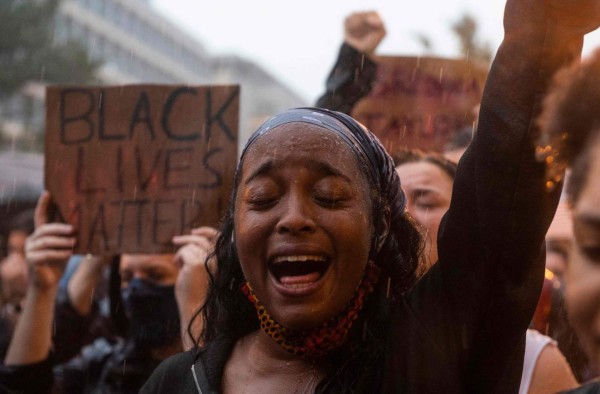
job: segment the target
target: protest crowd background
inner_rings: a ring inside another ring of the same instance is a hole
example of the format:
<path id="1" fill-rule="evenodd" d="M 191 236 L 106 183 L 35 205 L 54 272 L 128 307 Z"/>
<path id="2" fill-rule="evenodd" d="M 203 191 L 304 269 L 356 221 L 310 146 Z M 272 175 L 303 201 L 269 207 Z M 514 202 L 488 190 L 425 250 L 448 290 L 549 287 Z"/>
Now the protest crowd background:
<path id="1" fill-rule="evenodd" d="M 598 389 L 598 343 L 600 219 L 597 103 L 600 97 L 599 51 L 580 60 L 583 36 L 600 27 L 600 2 L 581 0 L 562 6 L 543 0 L 507 0 L 504 42 L 496 49 L 479 36 L 478 21 L 466 12 L 448 27 L 462 47 L 456 57 L 435 56 L 425 30 L 418 38 L 426 55 L 379 54 L 391 16 L 360 9 L 345 16 L 342 43 L 330 50 L 337 55 L 318 98 L 311 103 L 252 59 L 211 54 L 197 41 L 142 0 L 5 0 L 0 8 L 0 127 L 0 393 L 261 392 L 448 392 L 591 393 Z"/>

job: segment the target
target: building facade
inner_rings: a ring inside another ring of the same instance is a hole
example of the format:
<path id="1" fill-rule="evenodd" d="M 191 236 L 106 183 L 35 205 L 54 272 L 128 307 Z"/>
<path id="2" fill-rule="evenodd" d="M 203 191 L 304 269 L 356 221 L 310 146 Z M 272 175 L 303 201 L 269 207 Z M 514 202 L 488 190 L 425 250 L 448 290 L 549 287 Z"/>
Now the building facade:
<path id="1" fill-rule="evenodd" d="M 244 142 L 253 129 L 260 121 L 284 109 L 308 104 L 302 98 L 253 62 L 233 55 L 225 57 L 214 57 L 206 51 L 202 44 L 155 11 L 147 0 L 62 0 L 56 16 L 54 39 L 58 42 L 78 42 L 86 48 L 90 58 L 101 62 L 98 77 L 102 84 L 156 83 L 161 84 L 241 84 L 240 145 Z M 4 131 L 15 135 L 43 129 L 44 109 L 44 87 L 38 83 L 31 83 L 24 88 L 22 93 L 9 102 L 5 108 Z"/>

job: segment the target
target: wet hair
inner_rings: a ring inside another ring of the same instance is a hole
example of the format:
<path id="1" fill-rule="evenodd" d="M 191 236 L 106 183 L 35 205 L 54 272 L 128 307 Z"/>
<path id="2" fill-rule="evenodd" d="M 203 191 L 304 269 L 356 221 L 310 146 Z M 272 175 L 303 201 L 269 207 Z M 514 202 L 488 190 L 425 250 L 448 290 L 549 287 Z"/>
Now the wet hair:
<path id="1" fill-rule="evenodd" d="M 572 172 L 566 189 L 569 200 L 573 203 L 577 201 L 587 179 L 592 159 L 592 150 L 600 137 L 600 113 L 598 109 L 600 102 L 600 50 L 597 50 L 591 57 L 580 64 L 575 64 L 557 73 L 550 91 L 544 102 L 544 108 L 539 120 L 541 130 L 538 153 L 543 153 L 542 157 L 546 160 L 550 175 L 555 168 L 560 172 L 567 166 L 571 166 Z"/>
<path id="2" fill-rule="evenodd" d="M 27 234 L 33 233 L 34 229 L 34 209 L 27 209 L 15 215 L 10 221 L 9 227 L 9 231 L 21 231 Z"/>
<path id="3" fill-rule="evenodd" d="M 395 152 L 392 156 L 395 166 L 397 167 L 404 164 L 410 163 L 425 162 L 430 163 L 438 167 L 454 181 L 457 169 L 457 164 L 441 155 L 434 152 L 427 152 L 420 150 L 415 150 L 403 149 Z"/>
<path id="4" fill-rule="evenodd" d="M 391 158 L 372 134 L 352 118 L 344 114 L 315 108 L 288 110 L 268 121 L 251 136 L 243 152 L 258 138 L 272 128 L 285 123 L 323 121 L 322 127 L 339 135 L 348 143 L 356 154 L 361 169 L 371 185 L 372 215 L 375 232 L 371 247 L 370 258 L 381 270 L 380 278 L 373 293 L 369 297 L 349 335 L 349 342 L 329 356 L 329 362 L 337 367 L 320 383 L 343 390 L 353 387 L 368 387 L 370 380 L 378 373 L 363 373 L 365 370 L 380 372 L 390 333 L 391 314 L 394 303 L 398 302 L 403 293 L 412 288 L 418 276 L 419 257 L 423 249 L 421 237 L 414 223 L 405 210 L 405 198 L 400 187 L 400 181 Z M 222 223 L 214 254 L 217 262 L 215 272 L 210 274 L 209 289 L 205 303 L 200 311 L 205 322 L 203 331 L 197 341 L 207 343 L 224 335 L 234 341 L 260 328 L 255 308 L 239 290 L 245 280 L 235 246 L 234 233 L 234 220 L 236 193 L 241 180 L 244 152 L 236 172 L 228 211 Z M 391 217 L 388 235 L 382 234 L 381 219 L 386 216 Z M 381 248 L 376 247 L 382 236 L 384 240 Z M 360 346 L 349 345 L 359 342 Z"/>

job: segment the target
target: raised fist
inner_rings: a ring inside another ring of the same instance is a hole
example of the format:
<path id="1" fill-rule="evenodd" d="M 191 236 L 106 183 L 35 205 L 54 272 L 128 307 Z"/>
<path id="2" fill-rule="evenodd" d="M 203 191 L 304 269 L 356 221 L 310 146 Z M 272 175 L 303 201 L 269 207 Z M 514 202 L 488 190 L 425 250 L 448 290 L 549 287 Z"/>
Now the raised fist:
<path id="1" fill-rule="evenodd" d="M 347 44 L 368 55 L 372 55 L 386 34 L 384 23 L 377 12 L 371 11 L 367 12 L 358 12 L 350 14 L 345 20 L 344 27 L 344 39 Z"/>

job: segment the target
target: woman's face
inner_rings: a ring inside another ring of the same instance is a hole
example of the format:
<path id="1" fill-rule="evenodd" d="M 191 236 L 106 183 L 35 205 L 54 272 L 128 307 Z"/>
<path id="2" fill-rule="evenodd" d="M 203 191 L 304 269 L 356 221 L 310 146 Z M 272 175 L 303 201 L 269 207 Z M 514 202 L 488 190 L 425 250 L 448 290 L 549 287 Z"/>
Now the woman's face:
<path id="1" fill-rule="evenodd" d="M 399 165 L 396 170 L 400 177 L 402 188 L 407 197 L 407 209 L 411 215 L 421 227 L 423 236 L 425 240 L 425 254 L 428 268 L 438 260 L 437 245 L 437 237 L 439 226 L 443 216 L 449 208 L 451 199 L 453 182 L 450 176 L 436 165 L 425 161 L 411 162 Z"/>
<path id="2" fill-rule="evenodd" d="M 592 161 L 586 181 L 577 201 L 574 203 L 573 212 L 574 247 L 566 278 L 566 300 L 570 318 L 592 360 L 596 366 L 600 366 L 600 176 L 600 142 L 596 142 L 590 156 Z"/>
<path id="3" fill-rule="evenodd" d="M 236 246 L 244 275 L 258 297 L 272 317 L 285 327 L 296 329 L 312 328 L 342 312 L 354 293 L 362 278 L 368 259 L 373 231 L 370 192 L 368 183 L 352 151 L 340 137 L 315 125 L 303 123 L 289 123 L 275 128 L 258 139 L 246 153 L 242 168 L 242 174 L 237 193 L 234 217 Z"/>

